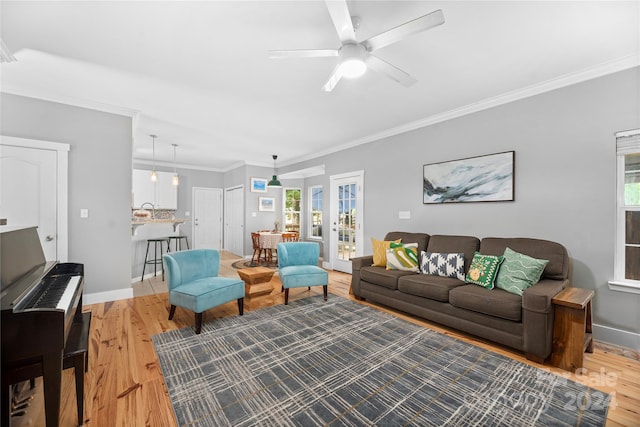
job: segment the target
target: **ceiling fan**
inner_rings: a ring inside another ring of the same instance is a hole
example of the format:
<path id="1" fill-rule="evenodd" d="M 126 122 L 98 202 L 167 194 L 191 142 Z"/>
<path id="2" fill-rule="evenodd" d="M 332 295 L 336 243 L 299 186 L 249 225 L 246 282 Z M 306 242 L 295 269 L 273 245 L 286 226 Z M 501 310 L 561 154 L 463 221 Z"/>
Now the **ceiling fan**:
<path id="1" fill-rule="evenodd" d="M 328 10 L 341 42 L 342 46 L 338 49 L 275 50 L 269 51 L 269 57 L 273 59 L 326 57 L 338 57 L 339 61 L 328 80 L 323 87 L 323 90 L 329 92 L 333 90 L 342 77 L 352 78 L 361 76 L 369 68 L 381 73 L 395 81 L 407 87 L 418 81 L 407 73 L 372 54 L 372 52 L 397 42 L 409 36 L 432 28 L 444 23 L 444 16 L 442 11 L 438 10 L 405 23 L 361 42 L 356 41 L 355 31 L 359 26 L 360 21 L 358 17 L 351 17 L 346 0 L 325 0 Z"/>

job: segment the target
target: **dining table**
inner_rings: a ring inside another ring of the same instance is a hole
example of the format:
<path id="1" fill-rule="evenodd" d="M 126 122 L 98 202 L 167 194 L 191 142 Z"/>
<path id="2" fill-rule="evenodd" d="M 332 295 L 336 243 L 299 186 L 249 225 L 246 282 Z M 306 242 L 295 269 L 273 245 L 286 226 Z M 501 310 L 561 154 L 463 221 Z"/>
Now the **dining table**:
<path id="1" fill-rule="evenodd" d="M 282 233 L 276 232 L 259 232 L 259 241 L 261 249 L 266 249 L 268 254 L 269 262 L 273 262 L 273 254 L 277 247 L 278 243 L 282 243 Z"/>

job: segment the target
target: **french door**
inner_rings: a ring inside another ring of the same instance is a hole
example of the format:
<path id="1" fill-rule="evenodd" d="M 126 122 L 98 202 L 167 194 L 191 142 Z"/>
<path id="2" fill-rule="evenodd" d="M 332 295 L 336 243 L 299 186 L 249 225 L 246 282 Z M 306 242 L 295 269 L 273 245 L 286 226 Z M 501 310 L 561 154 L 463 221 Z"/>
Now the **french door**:
<path id="1" fill-rule="evenodd" d="M 351 258 L 362 255 L 363 251 L 362 245 L 363 239 L 363 199 L 364 189 L 363 170 L 337 175 L 330 176 L 330 220 L 331 224 L 330 233 L 331 269 L 348 273 L 352 273 Z"/>

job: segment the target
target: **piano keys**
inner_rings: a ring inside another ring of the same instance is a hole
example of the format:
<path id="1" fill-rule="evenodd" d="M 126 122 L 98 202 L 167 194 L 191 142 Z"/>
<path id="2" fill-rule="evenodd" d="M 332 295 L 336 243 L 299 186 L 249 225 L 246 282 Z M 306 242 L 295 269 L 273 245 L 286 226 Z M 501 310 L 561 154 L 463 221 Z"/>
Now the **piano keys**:
<path id="1" fill-rule="evenodd" d="M 9 425 L 10 389 L 12 384 L 38 376 L 43 376 L 46 426 L 57 426 L 60 408 L 60 393 L 63 356 L 71 329 L 88 331 L 88 327 L 80 328 L 71 326 L 85 321 L 82 315 L 82 294 L 84 286 L 83 264 L 46 262 L 35 227 L 23 228 L 0 227 L 1 288 L 0 293 L 1 319 L 2 413 L 1 425 Z"/>

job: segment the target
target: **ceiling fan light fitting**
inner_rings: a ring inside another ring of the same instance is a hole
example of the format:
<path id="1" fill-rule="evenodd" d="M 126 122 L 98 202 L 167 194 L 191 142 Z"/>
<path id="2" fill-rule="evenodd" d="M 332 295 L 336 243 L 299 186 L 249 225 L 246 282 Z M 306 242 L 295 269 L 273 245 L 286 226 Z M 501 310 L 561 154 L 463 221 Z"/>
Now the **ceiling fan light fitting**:
<path id="1" fill-rule="evenodd" d="M 361 76 L 366 72 L 367 68 L 366 62 L 367 54 L 365 47 L 359 44 L 347 43 L 339 51 L 340 63 L 339 71 L 342 77 L 349 78 L 356 78 Z"/>
<path id="2" fill-rule="evenodd" d="M 340 72 L 343 77 L 348 78 L 357 78 L 363 75 L 367 71 L 367 66 L 365 62 L 358 58 L 351 58 L 342 62 L 340 66 Z"/>

